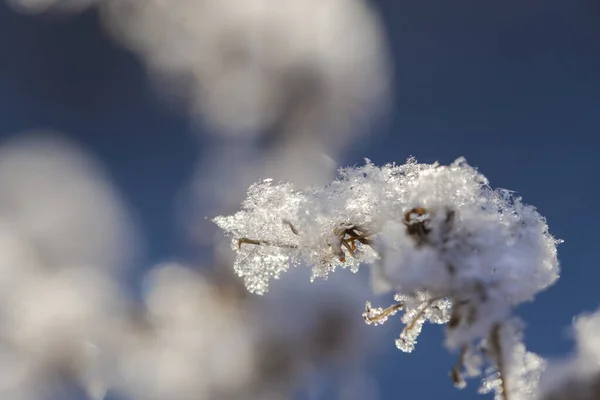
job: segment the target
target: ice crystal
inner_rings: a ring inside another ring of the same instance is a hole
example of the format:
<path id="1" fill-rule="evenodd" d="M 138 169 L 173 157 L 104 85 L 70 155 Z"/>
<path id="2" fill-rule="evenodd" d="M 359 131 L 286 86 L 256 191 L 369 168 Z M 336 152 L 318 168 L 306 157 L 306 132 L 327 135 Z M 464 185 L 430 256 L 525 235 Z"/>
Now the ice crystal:
<path id="1" fill-rule="evenodd" d="M 379 325 L 385 323 L 389 318 L 401 310 L 406 310 L 401 321 L 407 325 L 396 342 L 396 346 L 401 350 L 405 352 L 413 352 L 416 342 L 416 340 L 422 329 L 423 323 L 427 321 L 438 324 L 444 324 L 450 319 L 451 303 L 448 299 L 431 299 L 427 293 L 417 293 L 415 297 L 409 297 L 398 293 L 394 297 L 396 303 L 385 309 L 379 307 L 373 308 L 370 302 L 367 302 L 363 316 L 367 324 Z"/>
<path id="2" fill-rule="evenodd" d="M 296 265 L 299 261 L 299 252 L 300 238 L 296 233 L 301 226 L 294 226 L 290 221 L 295 221 L 301 204 L 305 201 L 305 195 L 297 191 L 289 184 L 273 185 L 270 179 L 266 179 L 262 182 L 251 186 L 241 212 L 229 217 L 216 217 L 215 221 L 219 227 L 229 232 L 235 238 L 231 244 L 238 252 L 234 267 L 237 274 L 245 278 L 245 284 L 251 292 L 264 293 L 270 278 L 276 279 L 292 265 Z M 251 245 L 248 241 L 250 237 L 260 237 L 261 246 Z"/>

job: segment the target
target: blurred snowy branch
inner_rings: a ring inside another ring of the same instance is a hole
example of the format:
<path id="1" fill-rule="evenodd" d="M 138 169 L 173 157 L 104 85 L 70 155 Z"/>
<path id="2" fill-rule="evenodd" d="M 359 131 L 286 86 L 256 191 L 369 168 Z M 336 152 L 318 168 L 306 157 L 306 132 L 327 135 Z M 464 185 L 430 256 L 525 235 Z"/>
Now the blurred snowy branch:
<path id="1" fill-rule="evenodd" d="M 245 141 L 244 146 L 253 147 L 256 139 L 270 144 L 266 153 L 271 169 L 286 171 L 282 179 L 301 178 L 312 172 L 313 178 L 323 172 L 323 154 L 331 157 L 348 145 L 355 135 L 367 133 L 373 116 L 381 115 L 387 107 L 390 70 L 386 44 L 379 19 L 368 2 L 361 0 L 289 0 L 284 2 L 277 0 L 96 0 L 9 0 L 16 10 L 33 13 L 54 11 L 75 12 L 95 4 L 109 35 L 140 57 L 160 91 L 186 108 L 212 133 Z M 256 159 L 261 166 L 265 160 Z"/>
<path id="2" fill-rule="evenodd" d="M 0 147 L 0 296 L 0 396 L 7 399 L 32 400 L 65 399 L 74 390 L 84 391 L 90 399 L 101 399 L 112 393 L 128 399 L 231 399 L 287 399 L 296 382 L 320 363 L 341 359 L 352 364 L 361 354 L 360 329 L 346 305 L 357 302 L 356 294 L 366 292 L 354 283 L 343 283 L 338 289 L 316 292 L 303 310 L 297 307 L 294 323 L 272 316 L 286 301 L 258 302 L 244 294 L 230 274 L 202 272 L 174 263 L 162 264 L 150 269 L 145 280 L 143 302 L 136 301 L 122 286 L 120 278 L 133 259 L 140 242 L 126 209 L 98 165 L 83 152 L 55 134 L 38 134 L 16 138 Z M 304 293 L 288 294 L 288 301 L 296 302 Z"/>
<path id="3" fill-rule="evenodd" d="M 380 99 L 381 93 L 386 91 L 387 75 L 382 37 L 377 18 L 363 0 L 333 0 L 326 3 L 313 0 L 279 2 L 275 0 L 173 1 L 106 1 L 100 9 L 111 34 L 144 59 L 154 77 L 164 84 L 163 89 L 186 97 L 193 111 L 199 111 L 216 132 L 238 135 L 259 134 L 272 127 L 276 134 L 312 135 L 339 134 L 351 131 L 353 119 L 362 115 Z M 339 136 L 323 139 L 333 142 L 340 140 Z"/>
<path id="4" fill-rule="evenodd" d="M 197 241 L 207 245 L 213 239 L 214 228 L 204 220 L 203 216 L 232 212 L 242 198 L 245 187 L 268 172 L 273 178 L 291 181 L 301 186 L 326 183 L 335 173 L 337 160 L 359 135 L 368 135 L 374 130 L 371 124 L 389 108 L 391 72 L 387 45 L 378 15 L 367 0 L 218 0 L 9 0 L 16 10 L 32 13 L 80 11 L 90 6 L 96 7 L 108 34 L 139 57 L 159 91 L 190 115 L 212 138 L 206 140 L 190 190 L 195 199 L 191 212 L 197 216 L 193 224 Z"/>
<path id="5" fill-rule="evenodd" d="M 97 351 L 110 335 L 112 323 L 120 317 L 120 293 L 114 279 L 131 260 L 139 243 L 127 212 L 115 190 L 107 181 L 99 166 L 93 162 L 79 149 L 62 140 L 58 135 L 35 133 L 24 138 L 13 139 L 0 148 L 0 257 L 1 278 L 0 303 L 2 377 L 0 385 L 1 397 L 24 400 L 45 398 L 63 388 L 61 382 L 80 381 L 96 397 L 101 396 L 105 388 L 98 378 L 99 359 L 105 356 Z"/>
<path id="6" fill-rule="evenodd" d="M 540 395 L 540 400 L 565 400 L 569 399 L 588 400 L 594 400 L 600 398 L 600 310 L 594 313 L 581 315 L 574 320 L 574 329 L 576 341 L 576 349 L 573 355 L 565 360 L 556 360 L 550 362 L 546 371 L 542 377 Z"/>

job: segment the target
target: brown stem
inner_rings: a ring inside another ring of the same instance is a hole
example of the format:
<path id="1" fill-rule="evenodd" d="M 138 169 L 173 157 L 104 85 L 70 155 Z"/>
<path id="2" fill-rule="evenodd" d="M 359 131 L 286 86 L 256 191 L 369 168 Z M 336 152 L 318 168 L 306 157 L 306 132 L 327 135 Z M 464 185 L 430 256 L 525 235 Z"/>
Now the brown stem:
<path id="1" fill-rule="evenodd" d="M 271 246 L 285 248 L 296 249 L 297 245 L 282 243 L 273 242 L 266 240 L 256 240 L 243 237 L 245 238 L 242 238 L 238 239 L 238 249 L 241 249 L 241 245 L 243 244 L 262 245 L 267 246 Z"/>
<path id="2" fill-rule="evenodd" d="M 425 306 L 420 309 L 418 313 L 414 316 L 410 322 L 403 330 L 401 334 L 401 336 L 405 334 L 409 331 L 413 329 L 416 323 L 421 317 L 428 308 L 436 301 L 442 299 L 440 298 L 436 298 L 430 300 L 426 302 Z"/>
<path id="3" fill-rule="evenodd" d="M 400 302 L 388 307 L 381 312 L 383 313 L 377 314 L 379 315 L 373 317 L 365 316 L 365 321 L 371 323 L 376 322 L 393 314 L 404 307 L 405 303 L 404 302 Z"/>
<path id="4" fill-rule="evenodd" d="M 298 236 L 299 234 L 298 230 L 296 229 L 292 223 L 288 220 L 285 219 L 281 222 L 288 225 L 294 234 Z"/>
<path id="5" fill-rule="evenodd" d="M 342 245 L 349 251 L 350 255 L 354 257 L 354 252 L 355 246 L 352 246 L 349 244 L 347 240 L 342 240 Z M 354 243 L 352 242 L 351 242 L 352 244 Z M 354 247 L 354 249 L 352 248 Z"/>
<path id="6" fill-rule="evenodd" d="M 463 367 L 466 354 L 468 347 L 464 345 L 461 349 L 461 353 L 457 362 L 453 367 L 451 371 L 451 376 L 455 386 L 459 388 L 463 388 L 466 384 L 461 371 Z"/>
<path id="7" fill-rule="evenodd" d="M 369 244 L 364 242 L 369 242 L 372 240 L 368 237 L 373 235 L 373 233 L 366 229 L 364 229 L 360 227 L 354 227 L 356 228 L 348 229 L 346 232 L 352 241 L 358 240 L 360 242 L 364 244 Z"/>
<path id="8" fill-rule="evenodd" d="M 500 390 L 502 394 L 504 400 L 509 400 L 508 393 L 506 389 L 506 370 L 505 361 L 503 356 L 501 340 L 500 336 L 501 324 L 497 323 L 492 329 L 490 336 L 490 341 L 491 349 L 495 358 L 496 358 L 496 362 L 501 381 L 501 385 Z"/>

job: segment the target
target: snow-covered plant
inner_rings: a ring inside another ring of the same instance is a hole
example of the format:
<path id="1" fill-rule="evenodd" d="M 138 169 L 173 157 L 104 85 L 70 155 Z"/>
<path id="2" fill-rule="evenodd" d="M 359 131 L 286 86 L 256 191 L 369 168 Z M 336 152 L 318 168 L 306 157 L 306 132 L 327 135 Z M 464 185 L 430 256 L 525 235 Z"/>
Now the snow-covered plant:
<path id="1" fill-rule="evenodd" d="M 550 362 L 542 378 L 539 398 L 543 400 L 565 400 L 569 399 L 592 400 L 600 398 L 600 310 L 592 314 L 585 314 L 577 317 L 574 323 L 574 330 L 576 341 L 576 352 L 567 360 Z"/>
<path id="2" fill-rule="evenodd" d="M 549 232 L 545 220 L 533 207 L 524 204 L 509 191 L 490 187 L 486 178 L 460 158 L 450 165 L 422 164 L 411 158 L 403 165 L 389 164 L 379 168 L 369 161 L 362 167 L 341 169 L 338 179 L 323 187 L 301 190 L 288 183 L 276 183 L 268 179 L 250 186 L 241 211 L 231 216 L 214 218 L 214 222 L 232 238 L 232 248 L 238 253 L 233 269 L 243 278 L 248 290 L 258 294 L 266 293 L 270 279 L 276 279 L 293 265 L 306 264 L 312 268 L 312 278 L 325 278 L 338 267 L 357 270 L 361 263 L 372 265 L 373 286 L 376 291 L 394 291 L 396 303 L 386 309 L 373 307 L 367 302 L 364 318 L 368 324 L 380 324 L 400 310 L 404 311 L 403 321 L 406 325 L 396 344 L 402 351 L 411 352 L 424 322 L 447 324 L 446 344 L 449 349 L 460 351 L 460 357 L 451 374 L 456 386 L 464 386 L 463 374 L 478 375 L 484 359 L 490 366 L 482 391 L 495 390 L 500 399 L 524 397 L 531 387 L 523 387 L 524 380 L 533 381 L 543 362 L 526 351 L 520 342 L 519 323 L 511 314 L 511 309 L 520 303 L 532 300 L 535 294 L 551 285 L 558 278 L 557 241 Z"/>

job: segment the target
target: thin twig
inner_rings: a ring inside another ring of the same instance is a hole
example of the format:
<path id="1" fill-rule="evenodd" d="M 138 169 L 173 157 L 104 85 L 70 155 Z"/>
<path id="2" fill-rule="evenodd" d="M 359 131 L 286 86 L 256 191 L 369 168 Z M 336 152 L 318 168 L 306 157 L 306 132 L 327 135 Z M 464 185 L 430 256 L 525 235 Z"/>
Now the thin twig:
<path id="1" fill-rule="evenodd" d="M 294 234 L 298 236 L 299 234 L 299 232 L 298 231 L 290 221 L 286 219 L 283 219 L 282 221 L 283 223 L 288 225 Z"/>
<path id="2" fill-rule="evenodd" d="M 242 238 L 238 239 L 238 249 L 241 249 L 241 245 L 244 244 L 260 245 L 267 246 L 272 246 L 276 247 L 285 248 L 295 249 L 299 246 L 292 244 L 272 242 L 267 240 L 256 240 L 243 237 L 245 238 Z"/>
<path id="3" fill-rule="evenodd" d="M 402 309 L 405 305 L 405 303 L 404 302 L 400 302 L 388 307 L 381 312 L 381 313 L 375 316 L 371 317 L 367 315 L 364 316 L 365 321 L 369 323 L 377 322 L 378 321 L 396 313 L 397 311 Z"/>
<path id="4" fill-rule="evenodd" d="M 420 319 L 427 309 L 429 309 L 434 302 L 441 299 L 442 298 L 436 298 L 429 300 L 419 311 L 412 319 L 408 325 L 404 328 L 401 334 L 401 336 L 405 334 L 409 331 L 413 329 L 418 320 Z"/>
<path id="5" fill-rule="evenodd" d="M 490 339 L 491 349 L 496 360 L 498 371 L 500 375 L 501 383 L 500 390 L 502 394 L 504 400 L 509 400 L 508 393 L 506 389 L 506 369 L 505 362 L 502 351 L 502 347 L 500 335 L 501 326 L 500 322 L 493 327 L 490 335 Z"/>
<path id="6" fill-rule="evenodd" d="M 457 362 L 453 367 L 451 371 L 451 376 L 455 386 L 459 388 L 462 388 L 466 386 L 466 383 L 464 379 L 461 371 L 464 366 L 464 362 L 468 347 L 464 345 L 461 349 L 461 353 Z"/>
<path id="7" fill-rule="evenodd" d="M 354 251 L 355 247 L 352 241 L 352 246 L 349 244 L 347 240 L 342 240 L 342 245 L 349 251 L 350 255 L 354 257 Z M 354 249 L 353 248 L 354 246 Z"/>

